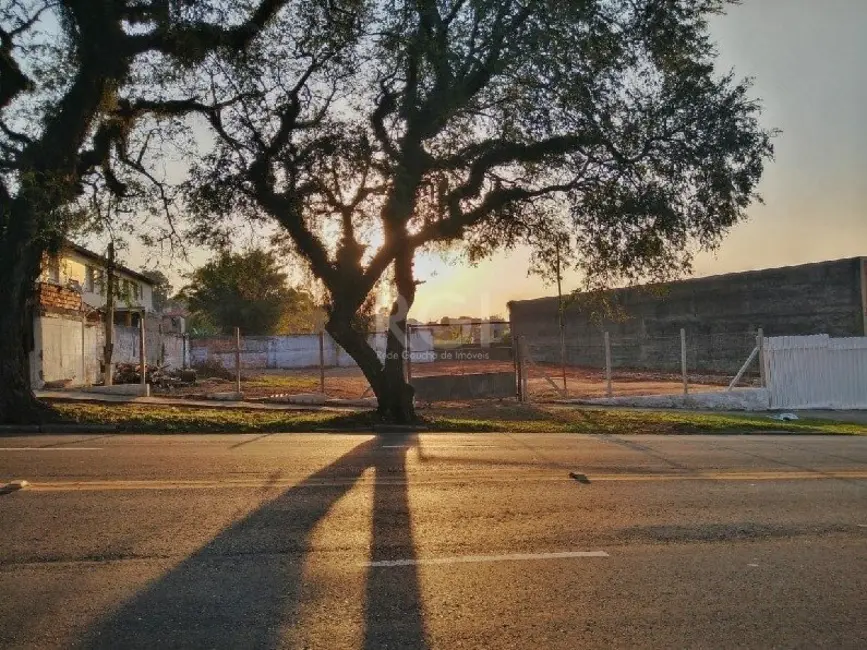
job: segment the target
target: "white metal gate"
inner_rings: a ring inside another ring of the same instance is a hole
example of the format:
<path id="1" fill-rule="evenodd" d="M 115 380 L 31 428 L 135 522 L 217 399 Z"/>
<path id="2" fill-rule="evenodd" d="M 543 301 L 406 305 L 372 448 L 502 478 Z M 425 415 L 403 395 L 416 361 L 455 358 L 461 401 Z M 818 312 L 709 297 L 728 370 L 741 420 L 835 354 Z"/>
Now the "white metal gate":
<path id="1" fill-rule="evenodd" d="M 764 339 L 764 356 L 765 373 L 771 408 L 780 409 L 829 408 L 834 409 L 858 409 L 867 408 L 867 337 L 833 338 L 826 335 L 774 337 Z"/>

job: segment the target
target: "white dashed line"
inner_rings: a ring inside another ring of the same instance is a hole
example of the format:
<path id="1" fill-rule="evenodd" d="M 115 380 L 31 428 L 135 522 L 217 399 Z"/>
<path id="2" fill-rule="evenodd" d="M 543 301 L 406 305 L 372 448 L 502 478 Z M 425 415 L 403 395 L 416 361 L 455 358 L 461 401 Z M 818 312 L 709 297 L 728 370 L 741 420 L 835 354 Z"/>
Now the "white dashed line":
<path id="1" fill-rule="evenodd" d="M 556 559 L 585 558 L 594 558 L 609 557 L 609 554 L 603 551 L 575 551 L 567 552 L 528 554 L 494 555 L 486 556 L 467 556 L 436 558 L 389 560 L 362 563 L 361 566 L 370 567 L 395 567 L 421 565 L 441 565 L 467 563 L 478 563 L 508 561 L 532 561 Z"/>
<path id="2" fill-rule="evenodd" d="M 420 448 L 424 451 L 431 449 L 455 449 L 459 448 L 463 449 L 472 448 L 499 448 L 499 445 L 489 445 L 467 444 L 463 445 L 459 444 L 453 445 L 424 445 Z M 411 448 L 413 445 L 384 445 L 380 448 L 387 449 L 398 449 Z"/>

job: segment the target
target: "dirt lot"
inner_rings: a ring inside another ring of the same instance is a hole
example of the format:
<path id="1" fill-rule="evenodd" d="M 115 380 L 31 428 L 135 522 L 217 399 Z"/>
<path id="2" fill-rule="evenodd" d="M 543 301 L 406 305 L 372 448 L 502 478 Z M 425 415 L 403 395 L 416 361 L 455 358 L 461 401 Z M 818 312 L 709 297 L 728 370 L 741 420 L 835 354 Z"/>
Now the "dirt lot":
<path id="1" fill-rule="evenodd" d="M 263 398 L 274 395 L 320 392 L 320 372 L 318 367 L 292 370 L 247 370 L 242 373 L 242 390 L 247 398 Z M 679 394 L 683 389 L 681 375 L 655 372 L 618 370 L 612 376 L 613 395 Z M 514 372 L 512 361 L 439 361 L 413 364 L 412 376 L 451 375 L 473 373 Z M 358 368 L 326 368 L 325 373 L 325 393 L 331 397 L 352 399 L 361 397 L 367 393 L 368 383 Z M 532 399 L 555 399 L 561 397 L 562 373 L 560 366 L 533 364 L 528 367 L 528 390 Z M 566 374 L 568 397 L 600 397 L 606 394 L 605 372 L 600 369 L 569 367 Z M 209 393 L 235 390 L 235 382 L 229 379 L 201 378 L 196 386 L 174 389 L 171 393 L 155 391 L 156 394 L 170 394 L 174 396 L 202 397 Z M 728 376 L 691 375 L 689 389 L 694 392 L 720 390 L 731 380 Z"/>

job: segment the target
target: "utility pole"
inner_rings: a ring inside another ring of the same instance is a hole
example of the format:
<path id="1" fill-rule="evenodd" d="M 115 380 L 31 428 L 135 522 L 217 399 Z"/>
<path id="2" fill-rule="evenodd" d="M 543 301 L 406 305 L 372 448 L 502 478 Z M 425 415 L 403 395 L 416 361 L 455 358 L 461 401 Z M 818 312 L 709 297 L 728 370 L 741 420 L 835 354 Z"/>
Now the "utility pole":
<path id="1" fill-rule="evenodd" d="M 113 385 L 113 372 L 112 368 L 113 346 L 114 320 L 114 287 L 115 281 L 114 274 L 115 254 L 113 240 L 108 245 L 108 262 L 106 270 L 106 281 L 104 286 L 106 293 L 106 312 L 105 335 L 104 360 L 105 374 L 104 383 L 107 387 Z"/>

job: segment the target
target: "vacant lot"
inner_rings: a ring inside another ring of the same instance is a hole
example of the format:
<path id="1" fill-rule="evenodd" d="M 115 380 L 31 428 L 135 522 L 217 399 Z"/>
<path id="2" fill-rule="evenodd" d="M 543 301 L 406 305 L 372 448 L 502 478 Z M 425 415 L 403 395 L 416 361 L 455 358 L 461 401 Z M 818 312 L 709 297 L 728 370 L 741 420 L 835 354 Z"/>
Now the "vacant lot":
<path id="1" fill-rule="evenodd" d="M 242 391 L 248 399 L 264 398 L 275 395 L 317 392 L 321 390 L 320 368 L 313 367 L 292 370 L 250 369 L 242 370 Z M 612 390 L 614 395 L 628 396 L 633 395 L 673 394 L 682 392 L 683 384 L 680 374 L 619 369 L 612 373 Z M 496 361 L 454 360 L 412 364 L 412 376 L 451 375 L 516 371 L 512 360 Z M 370 393 L 368 382 L 357 367 L 324 369 L 324 393 L 333 398 L 356 399 Z M 527 368 L 528 390 L 532 399 L 542 400 L 562 398 L 563 375 L 561 367 L 550 364 L 529 364 Z M 566 384 L 568 397 L 604 397 L 607 389 L 605 370 L 596 368 L 566 367 Z M 154 391 L 158 394 L 170 394 L 177 396 L 202 397 L 209 393 L 235 390 L 235 381 L 226 377 L 202 377 L 197 385 L 169 391 Z M 689 385 L 692 392 L 719 390 L 725 387 L 731 378 L 727 376 L 691 375 Z"/>

